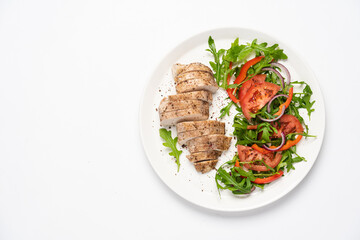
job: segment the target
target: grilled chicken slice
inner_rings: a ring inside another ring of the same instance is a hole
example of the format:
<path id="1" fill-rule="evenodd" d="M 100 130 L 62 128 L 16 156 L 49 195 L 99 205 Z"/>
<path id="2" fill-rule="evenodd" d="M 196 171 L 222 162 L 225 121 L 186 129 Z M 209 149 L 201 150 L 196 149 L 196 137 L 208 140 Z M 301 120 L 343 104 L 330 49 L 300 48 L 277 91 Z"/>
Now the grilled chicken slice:
<path id="1" fill-rule="evenodd" d="M 189 161 L 194 163 L 206 160 L 213 160 L 218 158 L 222 153 L 221 151 L 208 151 L 204 152 L 200 152 L 185 156 L 189 159 Z"/>
<path id="2" fill-rule="evenodd" d="M 190 153 L 194 153 L 198 152 L 214 150 L 223 151 L 227 150 L 230 147 L 231 137 L 226 137 L 228 136 L 215 134 L 213 135 L 208 135 L 196 138 L 193 139 L 187 142 L 187 146 Z"/>
<path id="3" fill-rule="evenodd" d="M 160 102 L 159 109 L 160 114 L 166 112 L 174 111 L 192 108 L 196 109 L 199 108 L 209 108 L 209 104 L 210 103 L 199 100 L 192 100 L 174 101 L 170 101 L 166 98 L 165 98 Z"/>
<path id="4" fill-rule="evenodd" d="M 159 113 L 160 115 L 160 124 L 163 126 L 167 126 L 174 125 L 180 122 L 186 121 L 190 121 L 203 120 L 208 119 L 209 115 L 209 107 L 207 106 L 202 106 L 204 107 L 199 107 L 195 108 L 189 107 L 191 108 L 180 110 L 167 112 Z"/>
<path id="5" fill-rule="evenodd" d="M 180 145 L 186 144 L 186 142 L 195 138 L 207 135 L 218 134 L 225 134 L 225 130 L 224 125 L 220 125 L 214 127 L 206 128 L 205 128 L 201 130 L 196 130 L 178 133 L 178 140 Z"/>
<path id="6" fill-rule="evenodd" d="M 183 81 L 176 85 L 176 89 L 177 93 L 182 93 L 194 91 L 202 91 L 200 90 L 210 91 L 211 93 L 215 93 L 218 89 L 219 88 L 216 83 L 214 79 L 193 79 L 189 80 Z"/>
<path id="7" fill-rule="evenodd" d="M 205 65 L 201 63 L 195 62 L 197 63 L 192 63 L 185 65 L 187 64 L 175 64 L 173 65 L 172 70 L 173 77 L 175 77 L 182 73 L 193 71 L 203 71 L 212 73 L 212 70 L 208 67 Z"/>
<path id="8" fill-rule="evenodd" d="M 198 172 L 205 173 L 209 172 L 210 171 L 215 168 L 216 165 L 218 161 L 216 158 L 215 160 L 211 160 L 198 162 L 194 163 L 195 168 Z"/>
<path id="9" fill-rule="evenodd" d="M 171 95 L 167 97 L 169 101 L 174 101 L 191 100 L 200 100 L 208 102 L 211 104 L 212 100 L 212 93 L 211 93 L 207 91 L 193 91 L 195 92 L 190 92 L 177 94 L 175 95 Z"/>
<path id="10" fill-rule="evenodd" d="M 213 74 L 208 72 L 200 71 L 194 71 L 190 72 L 186 72 L 179 75 L 174 78 L 175 82 L 178 83 L 188 80 L 195 79 L 200 79 L 209 80 L 214 80 Z"/>
<path id="11" fill-rule="evenodd" d="M 176 127 L 178 134 L 184 132 L 198 130 L 203 130 L 209 128 L 217 128 L 219 127 L 225 129 L 225 123 L 213 120 L 207 120 L 205 121 L 196 121 L 182 122 L 177 124 Z"/>

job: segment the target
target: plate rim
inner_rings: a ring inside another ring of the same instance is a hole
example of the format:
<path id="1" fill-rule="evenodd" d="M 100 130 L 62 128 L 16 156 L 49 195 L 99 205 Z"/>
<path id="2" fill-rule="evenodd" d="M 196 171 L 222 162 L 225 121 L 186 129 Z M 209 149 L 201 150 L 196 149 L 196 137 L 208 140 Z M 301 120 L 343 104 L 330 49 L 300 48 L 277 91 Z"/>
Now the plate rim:
<path id="1" fill-rule="evenodd" d="M 146 157 L 156 174 L 166 186 L 174 192 L 178 196 L 190 203 L 198 207 L 216 212 L 235 213 L 245 212 L 261 208 L 277 201 L 295 189 L 306 177 L 313 167 L 322 149 L 325 135 L 326 123 L 326 108 L 324 99 L 317 76 L 303 56 L 296 51 L 290 46 L 287 45 L 265 32 L 254 29 L 239 27 L 220 27 L 206 30 L 190 36 L 180 41 L 166 53 L 156 65 L 147 79 L 147 83 L 143 87 L 139 109 L 138 121 L 139 125 L 139 133 L 143 149 L 145 153 Z M 285 191 L 275 197 L 269 199 L 251 207 L 244 209 L 227 209 L 216 207 L 210 207 L 206 205 L 203 205 L 186 197 L 181 194 L 166 181 L 150 159 L 150 155 L 146 145 L 144 134 L 143 125 L 142 126 L 143 113 L 142 109 L 144 105 L 146 91 L 151 84 L 151 81 L 156 74 L 158 69 L 166 59 L 170 57 L 175 50 L 181 46 L 203 35 L 211 35 L 220 31 L 233 31 L 237 33 L 241 31 L 249 31 L 260 34 L 273 40 L 280 45 L 283 45 L 297 57 L 313 77 L 316 86 L 323 106 L 323 114 L 320 116 L 323 120 L 319 149 L 314 157 L 314 161 L 311 162 L 311 166 L 305 169 L 304 174 L 301 178 L 298 178 L 296 182 L 293 182 L 292 187 L 287 191 Z"/>

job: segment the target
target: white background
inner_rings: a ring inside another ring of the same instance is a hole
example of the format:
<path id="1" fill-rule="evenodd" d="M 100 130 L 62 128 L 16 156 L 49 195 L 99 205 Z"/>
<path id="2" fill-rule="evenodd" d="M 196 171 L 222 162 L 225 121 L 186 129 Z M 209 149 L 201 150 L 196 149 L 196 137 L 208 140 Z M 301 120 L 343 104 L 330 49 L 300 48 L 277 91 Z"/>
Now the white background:
<path id="1" fill-rule="evenodd" d="M 24 239 L 28 240 L 67 239 L 231 239 L 360 239 L 359 140 L 359 112 L 360 1 L 200 1 L 8 1 L 0 0 L 0 240 Z M 143 88 L 155 67 L 168 51 L 184 40 L 200 32 L 220 27 L 244 27 L 264 32 L 286 43 L 306 60 L 315 72 L 323 92 L 326 106 L 326 133 L 322 149 L 316 163 L 304 181 L 288 195 L 269 206 L 243 214 L 230 216 L 206 211 L 182 200 L 164 185 L 152 169 L 143 151 L 139 135 L 138 111 Z"/>

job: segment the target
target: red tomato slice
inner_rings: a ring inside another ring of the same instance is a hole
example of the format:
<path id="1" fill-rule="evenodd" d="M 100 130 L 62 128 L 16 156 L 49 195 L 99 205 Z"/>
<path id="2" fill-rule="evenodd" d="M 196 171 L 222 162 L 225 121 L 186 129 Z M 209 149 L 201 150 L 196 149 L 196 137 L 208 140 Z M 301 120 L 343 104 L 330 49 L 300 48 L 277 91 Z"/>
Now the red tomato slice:
<path id="1" fill-rule="evenodd" d="M 260 74 L 253 77 L 253 78 L 245 82 L 244 83 L 241 87 L 239 93 L 239 99 L 241 102 L 241 100 L 246 94 L 249 88 L 258 84 L 263 83 L 265 82 L 266 76 L 265 74 Z"/>
<path id="2" fill-rule="evenodd" d="M 265 164 L 271 167 L 272 168 L 274 168 L 280 163 L 282 156 L 279 152 L 275 154 L 271 152 L 267 154 L 263 154 L 257 151 L 250 147 L 241 145 L 237 145 L 239 160 L 240 162 L 244 163 L 244 167 L 255 171 L 269 171 L 269 169 L 265 165 L 256 163 L 256 160 L 263 160 Z M 255 162 L 253 163 L 245 163 L 243 162 Z"/>
<path id="3" fill-rule="evenodd" d="M 280 138 L 281 136 L 281 132 L 282 132 L 286 135 L 292 133 L 301 133 L 305 130 L 304 129 L 301 123 L 295 116 L 291 115 L 285 114 L 277 121 L 279 122 L 274 123 L 274 126 L 278 129 L 278 133 L 273 137 Z"/>
<path id="4" fill-rule="evenodd" d="M 254 85 L 255 86 L 250 87 L 243 98 L 240 102 L 244 116 L 249 120 L 251 119 L 251 113 L 255 113 L 259 110 L 264 106 L 265 106 L 268 101 L 280 90 L 280 86 L 277 85 L 272 83 L 266 82 L 263 83 Z"/>

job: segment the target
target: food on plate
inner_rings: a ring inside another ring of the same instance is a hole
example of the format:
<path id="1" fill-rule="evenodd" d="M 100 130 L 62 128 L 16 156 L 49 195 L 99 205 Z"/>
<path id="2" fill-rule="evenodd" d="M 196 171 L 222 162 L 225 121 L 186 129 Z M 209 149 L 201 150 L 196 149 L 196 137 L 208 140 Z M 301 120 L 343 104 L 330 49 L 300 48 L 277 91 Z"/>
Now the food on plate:
<path id="1" fill-rule="evenodd" d="M 192 108 L 194 109 L 209 108 L 209 103 L 205 101 L 199 100 L 187 100 L 171 101 L 165 98 L 160 102 L 159 109 L 159 113 L 169 112 L 174 111 L 187 109 Z"/>
<path id="2" fill-rule="evenodd" d="M 216 134 L 225 134 L 225 125 L 218 125 L 218 126 L 207 128 L 200 130 L 196 130 L 178 133 L 179 144 L 185 144 L 186 142 L 195 138 L 207 135 Z"/>
<path id="3" fill-rule="evenodd" d="M 223 151 L 227 150 L 230 146 L 231 138 L 221 134 L 214 134 L 212 135 L 207 135 L 196 138 L 190 140 L 186 143 L 189 151 L 191 153 L 213 150 Z"/>
<path id="4" fill-rule="evenodd" d="M 244 164 L 243 166 L 248 169 L 251 170 L 262 172 L 267 171 L 271 168 L 275 168 L 279 163 L 282 157 L 281 153 L 277 152 L 276 153 L 272 152 L 266 153 L 264 154 L 259 152 L 255 150 L 251 147 L 249 147 L 241 145 L 237 145 L 239 162 Z"/>
<path id="5" fill-rule="evenodd" d="M 210 81 L 214 81 L 214 79 L 213 74 L 209 72 L 199 71 L 192 71 L 190 72 L 186 72 L 179 75 L 174 78 L 175 82 L 178 84 L 184 81 L 194 79 L 202 79 Z"/>
<path id="6" fill-rule="evenodd" d="M 209 172 L 210 171 L 215 168 L 216 165 L 218 161 L 218 159 L 216 159 L 212 160 L 202 161 L 194 163 L 195 168 L 198 172 L 205 173 Z"/>
<path id="7" fill-rule="evenodd" d="M 245 117 L 249 120 L 253 117 L 251 116 L 256 113 L 268 103 L 270 99 L 272 99 L 275 95 L 280 89 L 280 86 L 277 85 L 273 83 L 267 82 L 263 82 L 265 83 L 257 84 L 248 89 L 244 96 L 243 97 L 240 101 L 240 105 L 242 109 L 242 111 Z"/>
<path id="8" fill-rule="evenodd" d="M 170 95 L 166 98 L 163 99 L 168 99 L 168 100 L 173 102 L 177 101 L 188 100 L 200 100 L 208 102 L 210 105 L 213 99 L 212 97 L 212 93 L 207 91 L 193 91 L 195 92 L 190 92 L 173 95 Z"/>
<path id="9" fill-rule="evenodd" d="M 209 109 L 208 105 L 200 105 L 202 106 L 194 107 L 190 107 L 187 109 L 178 110 L 174 111 L 167 111 L 160 113 L 160 124 L 163 126 L 169 126 L 174 125 L 179 122 L 187 121 L 204 120 L 208 119 L 209 115 Z"/>
<path id="10" fill-rule="evenodd" d="M 180 144 L 185 144 L 191 154 L 187 156 L 190 161 L 194 163 L 195 169 L 201 172 L 205 173 L 209 171 L 215 167 L 219 157 L 221 156 L 222 152 L 227 150 L 230 146 L 231 137 L 225 136 L 225 123 L 213 120 L 207 120 L 205 121 L 196 121 L 182 122 L 177 124 L 176 127 Z"/>
<path id="11" fill-rule="evenodd" d="M 168 96 L 162 99 L 159 106 L 160 125 L 165 126 L 176 125 L 178 136 L 176 139 L 181 146 L 187 147 L 190 153 L 187 157 L 194 165 L 196 170 L 202 173 L 206 173 L 215 168 L 216 164 L 221 153 L 229 148 L 231 139 L 230 137 L 225 136 L 225 124 L 218 121 L 213 121 L 207 120 L 209 117 L 209 107 L 212 101 L 212 93 L 215 93 L 218 88 L 211 69 L 205 65 L 200 63 L 180 64 L 173 64 L 172 70 L 174 79 L 176 83 L 176 90 L 178 94 Z"/>
<path id="12" fill-rule="evenodd" d="M 258 74 L 260 75 L 256 75 L 249 80 L 244 82 L 241 87 L 239 91 L 239 97 L 240 103 L 244 97 L 247 92 L 251 87 L 256 86 L 265 82 L 266 76 L 265 74 Z"/>
<path id="13" fill-rule="evenodd" d="M 187 64 L 181 64 L 177 63 L 172 66 L 172 73 L 174 78 L 180 74 L 188 72 L 197 71 L 201 71 L 208 72 L 212 74 L 212 70 L 207 66 L 201 63 L 197 62 L 193 63 Z"/>
<path id="14" fill-rule="evenodd" d="M 176 128 L 178 133 L 197 130 L 202 130 L 210 128 L 216 128 L 218 127 L 225 128 L 225 123 L 219 121 L 211 120 L 208 120 L 204 121 L 197 121 L 183 122 L 176 124 Z"/>
<path id="15" fill-rule="evenodd" d="M 315 137 L 308 134 L 308 127 L 299 110 L 303 109 L 307 111 L 309 117 L 314 110 L 313 106 L 315 101 L 311 100 L 312 92 L 310 87 L 305 81 L 291 81 L 290 71 L 279 61 L 286 60 L 287 56 L 277 43 L 269 47 L 266 43 L 258 43 L 256 39 L 250 43 L 240 44 L 238 38 L 231 44 L 230 48 L 217 50 L 213 38 L 209 37 L 208 43 L 209 47 L 208 51 L 213 55 L 214 59 L 210 64 L 214 72 L 214 77 L 216 84 L 226 92 L 230 100 L 228 105 L 221 109 L 220 119 L 229 115 L 233 108 L 236 112 L 233 123 L 237 151 L 232 160 L 226 162 L 218 168 L 215 177 L 215 181 L 218 189 L 228 189 L 234 194 L 250 194 L 256 187 L 264 189 L 264 185 L 272 182 L 282 177 L 284 173 L 295 169 L 294 164 L 306 160 L 297 153 L 297 145 L 303 137 Z M 195 140 L 200 138 L 196 138 L 187 142 L 188 144 Z M 197 144 L 196 148 L 202 145 Z M 213 151 L 217 149 L 212 147 Z"/>
<path id="16" fill-rule="evenodd" d="M 215 93 L 218 89 L 219 88 L 214 80 L 215 79 L 205 79 L 197 78 L 199 79 L 194 79 L 186 80 L 181 82 L 176 85 L 176 89 L 177 93 L 182 93 L 194 91 L 201 91 L 203 90 L 211 92 L 211 93 Z"/>
<path id="17" fill-rule="evenodd" d="M 197 162 L 209 160 L 214 160 L 221 156 L 222 152 L 220 151 L 213 150 L 211 151 L 199 152 L 191 154 L 186 156 L 189 160 L 189 161 L 194 163 Z"/>

